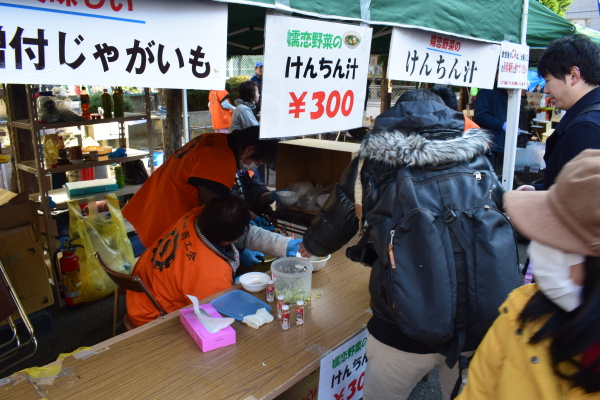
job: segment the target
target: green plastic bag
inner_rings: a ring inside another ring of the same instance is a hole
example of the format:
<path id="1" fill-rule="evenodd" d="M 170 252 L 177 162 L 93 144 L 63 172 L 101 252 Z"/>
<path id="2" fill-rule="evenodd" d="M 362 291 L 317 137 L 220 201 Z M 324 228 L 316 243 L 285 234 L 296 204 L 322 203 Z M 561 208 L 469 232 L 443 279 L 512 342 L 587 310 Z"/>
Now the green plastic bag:
<path id="1" fill-rule="evenodd" d="M 132 246 L 127 234 L 122 213 L 116 195 L 113 193 L 105 195 L 110 215 L 109 217 L 99 213 L 95 202 L 91 198 L 88 206 L 89 216 L 84 216 L 76 200 L 68 202 L 69 216 L 69 234 L 71 239 L 79 237 L 74 243 L 84 247 L 76 247 L 76 254 L 79 258 L 82 285 L 79 302 L 88 302 L 98 300 L 112 294 L 116 285 L 105 272 L 94 257 L 94 252 L 98 252 L 110 268 L 122 273 L 131 273 L 135 262 Z"/>

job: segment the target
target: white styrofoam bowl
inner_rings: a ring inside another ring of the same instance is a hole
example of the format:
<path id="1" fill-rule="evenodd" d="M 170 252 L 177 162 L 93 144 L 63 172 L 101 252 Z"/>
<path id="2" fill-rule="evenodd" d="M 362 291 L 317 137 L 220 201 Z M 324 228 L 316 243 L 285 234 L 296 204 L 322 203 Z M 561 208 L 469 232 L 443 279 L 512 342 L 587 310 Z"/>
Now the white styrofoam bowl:
<path id="1" fill-rule="evenodd" d="M 277 195 L 278 195 L 279 200 L 282 204 L 286 206 L 290 206 L 295 205 L 300 195 L 299 193 L 292 191 L 278 191 Z"/>
<path id="2" fill-rule="evenodd" d="M 316 201 L 320 208 L 324 208 L 323 207 L 325 203 L 329 197 L 331 195 L 327 194 L 322 194 L 324 195 L 319 195 L 316 200 Z"/>
<path id="3" fill-rule="evenodd" d="M 330 258 L 331 254 L 324 257 L 315 256 L 311 256 L 311 257 L 307 259 L 312 262 L 311 263 L 313 267 L 313 272 L 319 271 L 319 270 L 323 269 Z"/>
<path id="4" fill-rule="evenodd" d="M 267 283 L 271 278 L 268 274 L 260 272 L 250 272 L 240 276 L 239 281 L 244 289 L 250 292 L 258 292 L 266 289 Z"/>

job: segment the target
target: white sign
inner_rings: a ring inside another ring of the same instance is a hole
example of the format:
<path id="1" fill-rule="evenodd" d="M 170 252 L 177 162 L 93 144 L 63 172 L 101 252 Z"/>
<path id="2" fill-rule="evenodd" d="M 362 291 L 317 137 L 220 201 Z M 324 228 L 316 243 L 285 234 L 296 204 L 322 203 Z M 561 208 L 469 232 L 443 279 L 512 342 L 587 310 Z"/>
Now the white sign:
<path id="1" fill-rule="evenodd" d="M 363 115 L 367 86 L 367 78 L 372 29 L 367 27 L 282 16 L 267 15 L 265 29 L 265 56 L 262 89 L 260 135 L 267 138 L 296 136 L 343 130 L 362 126 Z"/>
<path id="2" fill-rule="evenodd" d="M 80 84 L 110 86 L 134 86 L 199 89 L 224 88 L 225 80 L 227 23 L 227 4 L 186 0 L 37 0 L 10 0 L 0 2 L 0 82 L 36 84 Z"/>
<path id="3" fill-rule="evenodd" d="M 529 86 L 528 78 L 529 56 L 529 47 L 526 45 L 517 44 L 506 41 L 502 41 L 501 47 L 498 71 L 498 88 L 525 89 L 526 91 Z"/>
<path id="4" fill-rule="evenodd" d="M 388 79 L 422 82 L 491 89 L 493 88 L 497 62 L 500 50 L 500 45 L 482 42 L 414 29 L 394 28 L 391 40 L 387 75 Z"/>
<path id="5" fill-rule="evenodd" d="M 365 353 L 365 349 L 368 333 L 366 329 L 321 359 L 320 370 L 318 396 L 319 400 L 337 400 L 341 399 L 350 400 L 357 400 L 362 398 L 362 392 L 364 384 L 364 376 L 367 363 L 367 359 Z"/>

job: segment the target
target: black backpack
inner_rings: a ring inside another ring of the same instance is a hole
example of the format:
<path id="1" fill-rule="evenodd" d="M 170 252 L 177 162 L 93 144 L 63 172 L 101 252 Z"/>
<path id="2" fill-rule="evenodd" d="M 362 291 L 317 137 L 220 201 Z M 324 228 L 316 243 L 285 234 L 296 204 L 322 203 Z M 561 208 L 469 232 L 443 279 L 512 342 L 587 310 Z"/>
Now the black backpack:
<path id="1" fill-rule="evenodd" d="M 518 251 L 515 233 L 506 216 L 498 208 L 492 197 L 493 191 L 501 186 L 497 178 L 489 168 L 474 169 L 473 165 L 490 165 L 484 158 L 475 162 L 435 168 L 400 168 L 397 173 L 397 182 L 391 232 L 382 238 L 380 233 L 371 237 L 378 255 L 388 254 L 382 265 L 389 270 L 389 280 L 386 284 L 387 300 L 393 308 L 397 325 L 404 334 L 422 343 L 426 343 L 434 350 L 446 356 L 446 363 L 451 367 L 457 362 L 461 352 L 475 350 L 498 314 L 498 308 L 510 292 L 522 284 L 522 277 L 519 271 Z"/>

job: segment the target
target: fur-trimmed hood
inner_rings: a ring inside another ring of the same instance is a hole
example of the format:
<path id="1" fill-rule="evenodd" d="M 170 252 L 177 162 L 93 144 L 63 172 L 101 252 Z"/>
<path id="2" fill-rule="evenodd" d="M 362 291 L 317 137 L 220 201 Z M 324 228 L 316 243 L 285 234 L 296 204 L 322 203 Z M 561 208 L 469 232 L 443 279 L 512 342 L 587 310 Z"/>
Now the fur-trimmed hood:
<path id="1" fill-rule="evenodd" d="M 360 157 L 367 158 L 387 164 L 394 167 L 403 166 L 411 166 L 442 165 L 454 162 L 466 162 L 487 151 L 491 137 L 488 131 L 479 129 L 470 129 L 461 136 L 445 140 L 432 140 L 414 132 L 406 134 L 399 131 L 382 131 L 369 134 L 364 138 L 360 148 Z"/>
<path id="2" fill-rule="evenodd" d="M 444 165 L 453 162 L 466 162 L 487 151 L 491 137 L 487 130 L 471 129 L 464 133 L 464 115 L 435 101 L 416 101 L 398 103 L 394 107 L 377 117 L 373 132 L 365 136 L 360 147 L 360 157 L 382 162 L 393 167 L 408 166 Z"/>

